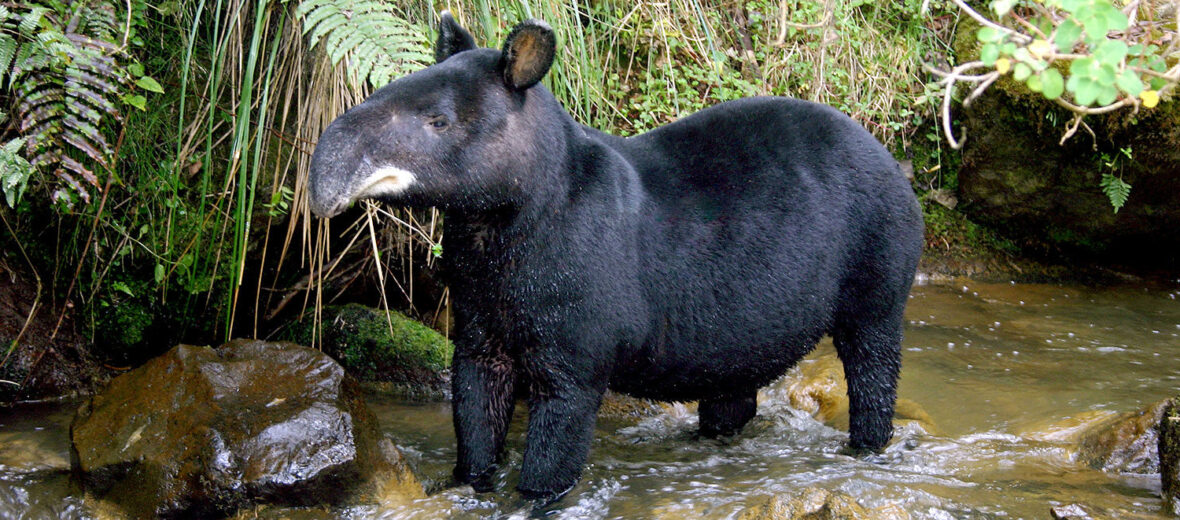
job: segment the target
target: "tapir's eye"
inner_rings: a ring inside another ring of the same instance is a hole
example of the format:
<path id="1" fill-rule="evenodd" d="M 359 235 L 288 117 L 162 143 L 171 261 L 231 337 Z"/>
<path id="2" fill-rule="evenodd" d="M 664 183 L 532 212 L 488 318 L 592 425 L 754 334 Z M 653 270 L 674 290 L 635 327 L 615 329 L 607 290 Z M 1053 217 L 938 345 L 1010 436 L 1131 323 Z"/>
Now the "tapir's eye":
<path id="1" fill-rule="evenodd" d="M 427 118 L 427 123 L 435 129 L 440 130 L 445 129 L 449 124 L 445 116 L 437 115 Z"/>

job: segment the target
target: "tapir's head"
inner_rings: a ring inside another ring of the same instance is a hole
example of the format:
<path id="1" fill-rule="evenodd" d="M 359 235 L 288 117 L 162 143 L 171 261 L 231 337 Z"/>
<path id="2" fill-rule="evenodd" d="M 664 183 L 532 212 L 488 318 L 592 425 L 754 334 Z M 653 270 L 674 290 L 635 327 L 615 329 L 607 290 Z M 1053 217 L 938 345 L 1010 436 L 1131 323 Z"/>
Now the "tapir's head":
<path id="1" fill-rule="evenodd" d="M 542 21 L 528 20 L 511 30 L 502 51 L 476 48 L 472 36 L 447 13 L 442 13 L 434 65 L 394 81 L 332 122 L 316 144 L 310 172 L 310 205 L 314 213 L 325 218 L 339 214 L 353 202 L 364 198 L 381 198 L 412 206 L 469 207 L 480 208 L 511 203 L 528 189 L 530 175 L 556 144 L 554 113 L 557 106 L 551 95 L 537 84 L 551 66 L 555 52 L 554 32 Z"/>

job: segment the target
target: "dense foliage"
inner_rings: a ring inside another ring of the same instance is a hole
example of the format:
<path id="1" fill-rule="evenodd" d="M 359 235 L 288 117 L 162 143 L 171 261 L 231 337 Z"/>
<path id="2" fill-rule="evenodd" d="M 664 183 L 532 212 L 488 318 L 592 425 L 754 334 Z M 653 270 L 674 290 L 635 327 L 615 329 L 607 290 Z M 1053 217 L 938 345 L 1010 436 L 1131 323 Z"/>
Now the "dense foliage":
<path id="1" fill-rule="evenodd" d="M 557 2 L 526 0 L 422 2 L 345 2 L 333 0 L 189 0 L 166 3 L 38 0 L 0 6 L 0 185 L 6 197 L 0 213 L 6 227 L 0 261 L 10 271 L 46 273 L 47 312 L 78 311 L 107 359 L 134 363 L 179 340 L 212 341 L 224 336 L 262 336 L 284 319 L 336 299 L 384 302 L 445 326 L 445 292 L 431 290 L 432 263 L 440 252 L 441 216 L 435 212 L 411 213 L 369 204 L 334 225 L 309 217 L 303 181 L 315 140 L 332 119 L 388 80 L 429 64 L 437 9 L 449 8 L 482 44 L 496 47 L 516 20 L 542 17 L 558 31 L 560 57 L 545 82 L 580 122 L 628 135 L 650 129 L 717 102 L 750 95 L 788 95 L 833 104 L 865 125 L 900 157 L 912 161 L 920 189 L 954 188 L 954 158 L 938 134 L 939 98 L 922 63 L 947 55 L 959 17 L 951 2 L 908 0 L 897 2 L 790 0 L 627 2 L 620 0 Z M 992 62 L 1015 61 L 1014 73 L 1051 71 L 1008 46 L 1005 35 Z M 1134 64 L 1130 45 L 1119 63 Z"/>

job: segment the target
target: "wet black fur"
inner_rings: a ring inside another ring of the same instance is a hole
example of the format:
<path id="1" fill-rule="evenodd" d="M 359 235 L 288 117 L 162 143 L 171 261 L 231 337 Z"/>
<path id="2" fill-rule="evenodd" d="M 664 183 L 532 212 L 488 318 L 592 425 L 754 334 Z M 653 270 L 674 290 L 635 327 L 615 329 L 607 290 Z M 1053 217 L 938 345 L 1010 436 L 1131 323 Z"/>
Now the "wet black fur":
<path id="1" fill-rule="evenodd" d="M 516 384 L 528 388 L 529 424 L 519 489 L 528 497 L 553 499 L 575 485 L 590 448 L 597 409 L 606 388 L 662 400 L 701 400 L 701 431 L 710 436 L 736 433 L 753 416 L 755 391 L 785 372 L 830 333 L 847 372 L 851 411 L 850 446 L 878 450 L 891 438 L 904 308 L 922 245 L 922 219 L 915 197 L 890 154 L 858 124 L 830 107 L 786 98 L 753 98 L 724 103 L 645 134 L 623 140 L 577 124 L 544 87 L 514 88 L 540 77 L 508 78 L 501 50 L 473 49 L 469 34 L 444 15 L 439 45 L 440 63 L 387 85 L 334 122 L 317 143 L 310 181 L 312 207 L 320 215 L 336 213 L 359 193 L 358 183 L 378 166 L 391 164 L 416 173 L 417 182 L 389 201 L 420 207 L 435 205 L 445 209 L 443 260 L 449 277 L 456 325 L 454 368 L 454 418 L 459 447 L 455 478 L 487 491 L 512 413 Z M 530 20 L 512 34 L 535 32 L 531 41 L 552 46 L 551 30 Z M 545 72 L 549 64 L 526 64 L 513 70 Z M 550 48 L 520 56 L 554 56 Z"/>

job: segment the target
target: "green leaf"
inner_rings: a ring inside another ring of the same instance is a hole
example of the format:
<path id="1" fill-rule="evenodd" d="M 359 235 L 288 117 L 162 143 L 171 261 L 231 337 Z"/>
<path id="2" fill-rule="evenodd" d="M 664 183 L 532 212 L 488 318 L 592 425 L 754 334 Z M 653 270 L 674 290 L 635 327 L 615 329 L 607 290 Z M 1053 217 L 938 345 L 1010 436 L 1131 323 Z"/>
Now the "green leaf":
<path id="1" fill-rule="evenodd" d="M 1091 39 L 1100 39 L 1105 38 L 1110 29 L 1109 25 L 1104 17 L 1098 16 L 1092 12 L 1080 20 L 1084 28 L 1085 34 Z"/>
<path id="2" fill-rule="evenodd" d="M 977 39 L 981 42 L 988 43 L 997 42 L 1003 38 L 1003 33 L 991 27 L 982 27 L 977 32 Z"/>
<path id="3" fill-rule="evenodd" d="M 146 98 L 141 95 L 126 95 L 121 98 L 123 102 L 137 108 L 142 111 L 146 111 Z"/>
<path id="4" fill-rule="evenodd" d="M 156 80 L 149 76 L 141 76 L 136 82 L 137 86 L 145 90 L 158 93 L 165 93 L 162 87 Z"/>
<path id="5" fill-rule="evenodd" d="M 125 293 L 129 296 L 134 297 L 135 295 L 127 284 L 121 281 L 116 281 L 111 284 L 111 288 L 114 290 Z"/>
<path id="6" fill-rule="evenodd" d="M 1075 91 L 1075 100 L 1079 105 L 1086 106 L 1092 105 L 1099 94 L 1100 86 L 1092 80 L 1084 77 L 1080 77 L 1077 83 Z"/>
<path id="7" fill-rule="evenodd" d="M 1097 101 L 1100 106 L 1113 103 L 1118 98 L 1118 89 L 1113 85 L 1108 85 L 1104 84 L 1100 86 L 1097 98 Z"/>
<path id="8" fill-rule="evenodd" d="M 1069 74 L 1072 76 L 1090 76 L 1090 70 L 1095 62 L 1093 58 L 1089 57 L 1076 59 L 1070 63 Z"/>
<path id="9" fill-rule="evenodd" d="M 1118 9 L 1109 3 L 1099 4 L 1096 9 L 1100 15 L 1104 17 L 1106 23 L 1110 30 L 1117 31 L 1125 30 L 1128 26 L 1129 22 L 1127 16 Z"/>
<path id="10" fill-rule="evenodd" d="M 139 77 L 143 76 L 145 72 L 144 66 L 138 62 L 134 62 L 128 66 L 127 70 L 132 76 Z"/>
<path id="11" fill-rule="evenodd" d="M 994 0 L 990 6 L 997 17 L 1002 17 L 1010 11 L 1015 4 L 1015 0 Z"/>
<path id="12" fill-rule="evenodd" d="M 1027 78 L 1026 84 L 1031 91 L 1039 93 L 1043 91 L 1043 85 L 1041 75 L 1033 75 Z"/>
<path id="13" fill-rule="evenodd" d="M 1128 48 L 1127 44 L 1119 40 L 1105 39 L 1094 49 L 1093 56 L 1100 63 L 1113 66 L 1121 63 L 1128 53 Z"/>
<path id="14" fill-rule="evenodd" d="M 1128 199 L 1132 186 L 1121 179 L 1109 173 L 1104 173 L 1100 181 L 1100 186 L 1104 194 L 1106 194 L 1112 205 L 1116 214 L 1125 204 Z"/>
<path id="15" fill-rule="evenodd" d="M 1116 83 L 1119 89 L 1131 96 L 1136 97 L 1142 92 L 1144 86 L 1142 81 L 1136 73 L 1130 70 L 1124 70 L 1117 76 Z"/>
<path id="16" fill-rule="evenodd" d="M 156 263 L 154 270 L 154 279 L 157 284 L 161 283 L 164 280 L 166 272 L 164 267 L 161 263 Z"/>
<path id="17" fill-rule="evenodd" d="M 1067 19 L 1058 26 L 1056 34 L 1054 36 L 1054 42 L 1059 52 L 1064 53 L 1071 51 L 1082 33 L 1082 28 L 1071 19 Z"/>
<path id="18" fill-rule="evenodd" d="M 993 43 L 987 43 L 982 48 L 980 54 L 980 59 L 986 66 L 992 66 L 1000 56 L 999 46 Z"/>
<path id="19" fill-rule="evenodd" d="M 1042 94 L 1048 99 L 1052 100 L 1060 97 L 1064 90 L 1064 80 L 1060 72 L 1053 68 L 1049 68 L 1040 74 L 1042 86 Z"/>
<path id="20" fill-rule="evenodd" d="M 1117 71 L 1113 65 L 1104 64 L 1100 66 L 1091 68 L 1091 73 L 1090 77 L 1098 83 L 1105 86 L 1113 86 L 1116 80 Z"/>
<path id="21" fill-rule="evenodd" d="M 1024 81 L 1030 76 L 1032 72 L 1032 68 L 1027 64 L 1022 62 L 1018 62 L 1014 67 L 1013 74 L 1014 79 L 1018 81 Z"/>

